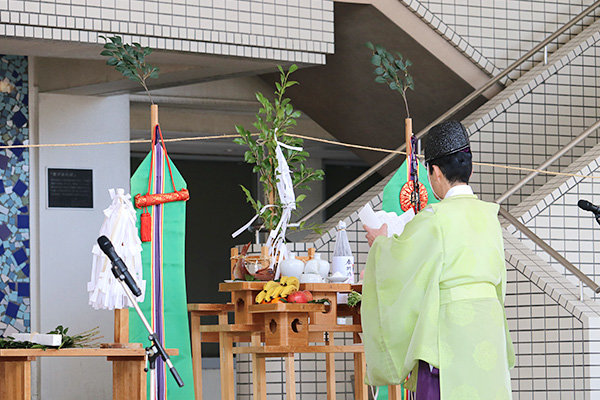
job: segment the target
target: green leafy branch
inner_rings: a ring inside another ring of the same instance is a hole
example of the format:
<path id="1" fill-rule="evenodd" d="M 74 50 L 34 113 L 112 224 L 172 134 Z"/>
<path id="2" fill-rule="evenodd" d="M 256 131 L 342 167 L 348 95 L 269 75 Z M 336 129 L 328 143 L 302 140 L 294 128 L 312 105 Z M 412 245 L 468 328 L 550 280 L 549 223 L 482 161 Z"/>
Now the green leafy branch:
<path id="1" fill-rule="evenodd" d="M 407 114 L 407 118 L 410 118 L 407 96 L 407 89 L 414 90 L 414 82 L 412 77 L 407 70 L 413 64 L 410 60 L 404 58 L 398 51 L 395 56 L 380 45 L 374 45 L 370 41 L 365 44 L 372 52 L 371 63 L 376 66 L 374 72 L 376 76 L 374 80 L 378 83 L 383 83 L 388 85 L 390 89 L 397 91 L 401 94 L 405 104 Z"/>
<path id="2" fill-rule="evenodd" d="M 104 49 L 100 54 L 103 56 L 109 57 L 105 64 L 113 67 L 125 77 L 141 84 L 148 95 L 152 104 L 154 104 L 146 83 L 147 79 L 151 78 L 156 79 L 159 74 L 159 68 L 146 63 L 145 57 L 152 53 L 152 49 L 148 47 L 143 47 L 138 43 L 127 44 L 123 42 L 120 36 L 109 37 L 101 36 L 106 42 L 103 47 Z"/>
<path id="3" fill-rule="evenodd" d="M 97 335 L 99 335 L 99 327 L 96 327 L 82 333 L 71 336 L 67 335 L 69 328 L 64 328 L 61 324 L 52 331 L 48 332 L 48 334 L 58 334 L 62 335 L 62 344 L 57 348 L 86 347 L 91 347 L 96 344 L 96 341 L 102 337 Z"/>
<path id="4" fill-rule="evenodd" d="M 99 327 L 96 327 L 82 333 L 71 336 L 67 335 L 69 328 L 64 328 L 61 324 L 47 334 L 58 334 L 62 335 L 62 343 L 58 346 L 48 346 L 34 343 L 27 341 L 16 341 L 13 337 L 9 336 L 5 338 L 0 338 L 0 349 L 12 349 L 19 348 L 44 349 L 55 348 L 59 349 L 63 348 L 84 347 L 94 347 L 97 345 L 97 341 L 103 337 L 99 335 Z"/>
<path id="5" fill-rule="evenodd" d="M 281 217 L 282 208 L 277 191 L 277 184 L 278 180 L 276 170 L 278 165 L 275 154 L 275 150 L 278 142 L 296 147 L 303 147 L 303 139 L 287 136 L 288 130 L 297 125 L 296 119 L 300 117 L 301 113 L 293 108 L 289 98 L 285 97 L 285 90 L 299 83 L 290 79 L 290 75 L 299 68 L 294 63 L 286 73 L 279 65 L 280 78 L 279 82 L 275 82 L 276 89 L 274 93 L 275 97 L 272 101 L 259 92 L 255 93 L 260 105 L 253 127 L 259 132 L 254 136 L 249 130 L 240 125 L 236 125 L 236 130 L 240 136 L 233 141 L 248 148 L 244 155 L 245 162 L 253 165 L 253 172 L 259 174 L 259 180 L 263 187 L 264 203 L 254 198 L 248 189 L 242 186 L 246 199 L 258 214 L 264 204 L 271 204 L 276 206 L 265 210 L 262 216 L 265 228 L 270 230 L 276 227 Z M 304 164 L 309 156 L 309 152 L 292 150 L 282 147 L 282 151 L 290 168 L 292 183 L 295 189 L 310 190 L 309 182 L 323 180 L 324 174 L 322 170 L 308 167 Z M 296 206 L 305 199 L 306 195 L 301 194 L 296 197 Z M 303 223 L 299 228 L 304 228 Z"/>

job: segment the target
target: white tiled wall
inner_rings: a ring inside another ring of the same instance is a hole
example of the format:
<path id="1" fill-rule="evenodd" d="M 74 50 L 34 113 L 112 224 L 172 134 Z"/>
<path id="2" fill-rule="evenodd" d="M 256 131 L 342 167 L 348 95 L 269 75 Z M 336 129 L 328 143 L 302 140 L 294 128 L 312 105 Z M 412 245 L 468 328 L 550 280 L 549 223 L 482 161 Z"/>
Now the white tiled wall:
<path id="1" fill-rule="evenodd" d="M 600 270 L 597 266 L 600 261 L 600 248 L 596 245 L 600 239 L 600 227 L 591 212 L 581 210 L 577 205 L 579 199 L 584 199 L 596 204 L 600 204 L 600 145 L 597 145 L 565 171 L 579 175 L 589 175 L 597 177 L 584 179 L 575 177 L 556 177 L 541 188 L 525 202 L 514 210 L 521 219 L 529 228 L 577 267 L 596 282 L 600 282 Z M 536 247 L 529 240 L 522 238 L 524 242 L 542 258 L 557 270 L 569 277 L 573 283 L 577 284 L 578 280 L 561 265 Z M 586 294 L 593 297 L 599 297 L 590 290 L 586 289 Z"/>
<path id="2" fill-rule="evenodd" d="M 597 105 L 600 94 L 600 81 L 596 67 L 600 54 L 600 23 L 596 22 L 553 55 L 547 65 L 540 65 L 522 76 L 501 93 L 463 121 L 470 133 L 475 162 L 489 162 L 523 168 L 536 168 L 600 118 Z M 527 170 L 511 170 L 488 166 L 475 166 L 472 184 L 485 200 L 494 200 L 528 174 Z M 551 166 L 548 170 L 555 171 L 562 170 L 596 144 L 600 137 L 598 132 L 594 132 Z M 504 203 L 510 208 L 520 203 L 548 180 L 548 175 L 541 174 Z"/>
<path id="3" fill-rule="evenodd" d="M 577 287 L 535 255 L 514 236 L 506 230 L 504 235 L 507 260 L 507 295 L 505 303 L 508 321 L 517 356 L 515 368 L 511 372 L 514 399 L 591 399 L 599 397 L 598 386 L 600 377 L 596 372 L 600 364 L 597 354 L 596 343 L 600 337 L 600 333 L 597 328 L 600 320 L 600 305 L 592 300 L 579 301 Z"/>
<path id="4" fill-rule="evenodd" d="M 325 55 L 334 52 L 333 0 L 197 0 L 43 0 L 0 0 L 0 36 L 7 36 L 93 43 L 104 43 L 97 35 L 123 35 L 128 42 L 134 41 L 156 49 L 184 51 L 312 63 L 325 63 Z"/>
<path id="5" fill-rule="evenodd" d="M 477 2 L 466 0 L 400 0 L 487 72 L 493 75 L 498 73 L 593 3 L 593 0 L 536 0 L 530 1 L 508 0 L 486 0 Z M 548 46 L 550 55 L 560 45 L 568 41 L 571 37 L 593 21 L 597 15 L 598 10 L 595 10 L 585 19 Z M 532 67 L 532 61 L 537 62 L 543 59 L 543 51 L 540 51 L 533 59 L 528 61 L 514 73 L 509 76 L 514 79 Z"/>

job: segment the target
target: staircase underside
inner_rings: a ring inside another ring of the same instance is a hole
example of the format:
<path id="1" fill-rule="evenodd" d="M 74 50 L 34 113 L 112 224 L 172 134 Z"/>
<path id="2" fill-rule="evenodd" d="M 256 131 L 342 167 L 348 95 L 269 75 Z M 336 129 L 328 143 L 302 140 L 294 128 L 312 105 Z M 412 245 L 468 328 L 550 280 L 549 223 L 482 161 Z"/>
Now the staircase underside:
<path id="1" fill-rule="evenodd" d="M 407 114 L 401 96 L 384 85 L 374 82 L 373 66 L 370 62 L 370 50 L 364 45 L 368 41 L 382 45 L 391 51 L 398 51 L 414 63 L 410 70 L 415 82 L 415 91 L 409 91 L 408 98 L 411 116 L 413 120 L 413 130 L 417 132 L 474 90 L 472 86 L 455 73 L 446 65 L 372 5 L 342 3 L 335 2 L 335 54 L 327 56 L 327 65 L 301 69 L 293 75 L 301 84 L 290 89 L 289 93 L 295 106 L 306 113 L 332 135 L 342 142 L 375 146 L 390 149 L 400 146 L 404 141 L 404 120 Z M 371 164 L 382 158 L 384 153 L 356 150 L 359 157 Z M 486 98 L 480 97 L 454 118 L 461 119 L 472 112 L 484 102 Z M 277 78 L 277 74 L 268 74 L 261 77 L 272 85 Z M 386 171 L 382 171 L 383 175 L 391 170 L 392 166 Z"/>

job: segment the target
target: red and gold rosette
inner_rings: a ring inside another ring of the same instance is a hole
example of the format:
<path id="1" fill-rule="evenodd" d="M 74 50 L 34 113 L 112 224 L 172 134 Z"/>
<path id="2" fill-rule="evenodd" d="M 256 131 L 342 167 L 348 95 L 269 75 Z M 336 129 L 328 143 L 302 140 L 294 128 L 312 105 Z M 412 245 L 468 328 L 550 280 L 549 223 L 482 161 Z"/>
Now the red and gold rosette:
<path id="1" fill-rule="evenodd" d="M 411 195 L 414 190 L 414 181 L 410 180 L 405 183 L 401 189 L 399 197 L 401 209 L 405 212 L 414 206 L 411 202 Z M 425 187 L 422 183 L 419 183 L 419 190 L 420 208 L 417 212 L 423 209 L 427 205 L 428 201 L 428 196 L 427 191 Z"/>

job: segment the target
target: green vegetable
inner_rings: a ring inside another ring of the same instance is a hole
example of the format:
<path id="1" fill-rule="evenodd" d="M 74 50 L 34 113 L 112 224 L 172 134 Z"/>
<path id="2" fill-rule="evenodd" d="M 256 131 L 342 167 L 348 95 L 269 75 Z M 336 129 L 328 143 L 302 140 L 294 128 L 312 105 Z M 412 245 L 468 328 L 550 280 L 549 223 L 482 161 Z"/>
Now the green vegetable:
<path id="1" fill-rule="evenodd" d="M 319 304 L 331 304 L 330 300 L 326 298 L 321 299 L 308 301 L 308 303 Z"/>
<path id="2" fill-rule="evenodd" d="M 355 291 L 352 291 L 348 296 L 348 305 L 353 307 L 359 304 L 362 300 L 362 294 L 359 293 Z"/>

